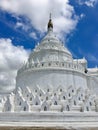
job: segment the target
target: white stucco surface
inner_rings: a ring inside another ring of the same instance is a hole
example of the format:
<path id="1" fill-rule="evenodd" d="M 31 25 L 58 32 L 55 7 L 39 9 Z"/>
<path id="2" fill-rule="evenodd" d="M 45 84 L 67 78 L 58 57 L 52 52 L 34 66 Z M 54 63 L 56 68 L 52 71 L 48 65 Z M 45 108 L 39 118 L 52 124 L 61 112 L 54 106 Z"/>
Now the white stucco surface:
<path id="1" fill-rule="evenodd" d="M 63 45 L 53 32 L 52 22 L 50 21 L 47 34 L 42 40 L 40 44 L 35 47 L 32 51 L 27 62 L 18 70 L 16 80 L 16 87 L 14 91 L 9 94 L 4 95 L 0 95 L 0 126 L 5 125 L 13 125 L 17 126 L 17 122 L 21 126 L 26 126 L 24 125 L 31 126 L 56 126 L 54 125 L 61 126 L 84 126 L 88 125 L 91 126 L 98 126 L 98 73 L 98 69 L 93 69 L 87 68 L 87 62 L 85 58 L 81 59 L 72 59 L 72 55 L 68 49 Z"/>

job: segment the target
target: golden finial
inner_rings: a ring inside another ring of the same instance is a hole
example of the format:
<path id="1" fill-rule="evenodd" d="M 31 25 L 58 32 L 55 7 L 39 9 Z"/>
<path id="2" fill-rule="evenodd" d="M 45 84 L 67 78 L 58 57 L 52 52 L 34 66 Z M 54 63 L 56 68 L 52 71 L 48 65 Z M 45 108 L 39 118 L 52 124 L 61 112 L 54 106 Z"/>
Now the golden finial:
<path id="1" fill-rule="evenodd" d="M 50 16 L 48 24 L 48 29 L 51 28 L 53 28 L 53 25 L 51 17 L 51 13 L 50 12 Z"/>

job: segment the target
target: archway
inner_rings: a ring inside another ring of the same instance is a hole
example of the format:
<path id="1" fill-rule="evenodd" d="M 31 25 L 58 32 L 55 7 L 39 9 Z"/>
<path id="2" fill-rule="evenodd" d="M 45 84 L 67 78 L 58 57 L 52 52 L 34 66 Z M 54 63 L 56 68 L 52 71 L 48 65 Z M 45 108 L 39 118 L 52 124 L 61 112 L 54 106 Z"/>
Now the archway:
<path id="1" fill-rule="evenodd" d="M 26 107 L 24 107 L 24 111 L 26 111 Z"/>
<path id="2" fill-rule="evenodd" d="M 45 111 L 47 111 L 47 107 L 45 105 L 44 110 Z"/>

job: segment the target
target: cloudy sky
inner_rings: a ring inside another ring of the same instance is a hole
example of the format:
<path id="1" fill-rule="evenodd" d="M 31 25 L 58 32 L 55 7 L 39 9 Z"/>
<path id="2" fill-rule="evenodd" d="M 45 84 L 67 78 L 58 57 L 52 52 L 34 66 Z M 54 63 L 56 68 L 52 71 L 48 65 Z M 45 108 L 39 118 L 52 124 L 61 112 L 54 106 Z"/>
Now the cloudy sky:
<path id="1" fill-rule="evenodd" d="M 24 61 L 26 61 L 30 52 L 46 33 L 47 31 L 47 23 L 49 19 L 49 15 L 51 11 L 54 27 L 54 31 L 57 35 L 64 43 L 65 45 L 70 51 L 73 55 L 74 58 L 81 58 L 85 57 L 88 61 L 88 67 L 93 67 L 98 66 L 98 58 L 97 60 L 98 54 L 98 0 L 0 0 L 0 92 L 8 90 L 13 89 L 15 85 L 15 79 L 17 71 L 18 68 L 23 65 Z"/>

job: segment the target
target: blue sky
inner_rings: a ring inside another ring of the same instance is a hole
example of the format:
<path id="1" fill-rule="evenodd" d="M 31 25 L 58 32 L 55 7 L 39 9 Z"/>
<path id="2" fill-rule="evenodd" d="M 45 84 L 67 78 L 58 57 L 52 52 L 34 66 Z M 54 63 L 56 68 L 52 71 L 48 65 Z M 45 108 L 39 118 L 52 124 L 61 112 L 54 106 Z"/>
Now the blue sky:
<path id="1" fill-rule="evenodd" d="M 88 65 L 89 67 L 93 67 L 97 65 L 98 65 L 98 58 L 97 60 L 98 54 L 98 3 L 96 3 L 93 7 L 85 5 L 86 4 L 82 5 L 78 5 L 77 2 L 72 2 L 71 0 L 71 3 L 74 7 L 76 14 L 79 15 L 83 14 L 84 15 L 82 19 L 80 20 L 79 21 L 73 35 L 68 39 L 70 39 L 68 43 L 70 49 L 70 45 L 72 42 L 71 49 L 76 55 L 76 56 L 80 57 L 85 56 L 88 61 Z"/>
<path id="2" fill-rule="evenodd" d="M 98 12 L 98 0 L 51 0 L 39 0 L 20 0 L 22 1 L 16 0 L 0 0 L 0 62 L 1 60 L 0 67 L 0 82 L 1 86 L 0 87 L 4 86 L 6 89 L 6 86 L 11 86 L 12 84 L 12 89 L 15 84 L 15 78 L 17 71 L 18 68 L 23 64 L 24 60 L 26 60 L 30 52 L 30 50 L 34 48 L 47 32 L 47 23 L 49 19 L 49 14 L 51 11 L 54 27 L 54 31 L 57 35 L 64 43 L 70 51 L 72 54 L 74 58 L 81 58 L 85 57 L 87 59 L 88 63 L 88 67 L 93 67 L 98 66 Z M 9 72 L 11 76 L 11 78 L 9 78 Z M 12 70 L 13 67 L 13 72 Z"/>

